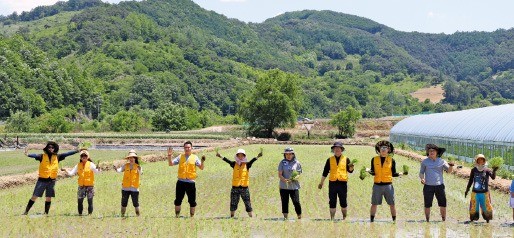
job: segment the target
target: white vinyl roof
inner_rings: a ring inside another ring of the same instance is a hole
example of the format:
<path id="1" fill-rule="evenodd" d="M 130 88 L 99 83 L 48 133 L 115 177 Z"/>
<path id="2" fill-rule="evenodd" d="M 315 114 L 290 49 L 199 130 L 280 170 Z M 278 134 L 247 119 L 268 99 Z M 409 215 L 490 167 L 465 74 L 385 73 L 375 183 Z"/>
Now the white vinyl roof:
<path id="1" fill-rule="evenodd" d="M 419 115 L 406 118 L 395 125 L 391 130 L 391 134 L 397 134 L 412 135 L 430 137 L 439 137 L 471 140 L 478 141 L 489 141 L 514 143 L 514 104 L 505 104 L 507 105 L 494 106 L 482 108 L 459 111 L 424 115 Z"/>

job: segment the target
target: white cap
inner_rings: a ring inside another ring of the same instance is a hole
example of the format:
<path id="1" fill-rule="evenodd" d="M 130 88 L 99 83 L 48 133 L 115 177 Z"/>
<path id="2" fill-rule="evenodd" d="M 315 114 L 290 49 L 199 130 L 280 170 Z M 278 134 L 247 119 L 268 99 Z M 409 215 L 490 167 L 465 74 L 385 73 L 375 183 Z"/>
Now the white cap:
<path id="1" fill-rule="evenodd" d="M 236 153 L 236 154 L 240 154 L 240 153 L 245 155 L 246 156 L 245 150 L 243 149 L 238 149 Z"/>

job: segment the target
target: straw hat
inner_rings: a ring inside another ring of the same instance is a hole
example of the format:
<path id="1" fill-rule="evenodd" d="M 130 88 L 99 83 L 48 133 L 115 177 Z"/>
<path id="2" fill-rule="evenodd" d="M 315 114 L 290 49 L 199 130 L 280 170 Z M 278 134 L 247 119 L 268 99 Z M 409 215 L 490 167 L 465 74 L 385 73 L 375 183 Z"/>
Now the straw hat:
<path id="1" fill-rule="evenodd" d="M 478 159 L 482 158 L 482 160 L 483 158 L 485 163 L 487 161 L 486 157 L 482 154 L 477 154 L 475 157 L 475 163 L 478 163 Z"/>
<path id="2" fill-rule="evenodd" d="M 138 158 L 139 158 L 135 150 L 130 150 L 126 158 L 127 159 L 131 157 Z"/>
<path id="3" fill-rule="evenodd" d="M 86 155 L 88 159 L 90 158 L 89 154 L 87 150 L 84 150 L 80 151 L 80 157 L 82 157 L 82 155 Z"/>

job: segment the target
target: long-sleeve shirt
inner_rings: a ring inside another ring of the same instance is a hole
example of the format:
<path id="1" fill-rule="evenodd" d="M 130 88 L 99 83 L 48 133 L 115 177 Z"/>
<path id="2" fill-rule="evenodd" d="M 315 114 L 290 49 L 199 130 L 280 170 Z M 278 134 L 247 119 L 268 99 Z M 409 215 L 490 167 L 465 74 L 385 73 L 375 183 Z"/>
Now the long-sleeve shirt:
<path id="1" fill-rule="evenodd" d="M 514 193 L 514 180 L 512 180 L 510 188 L 510 192 L 513 193 Z"/>
<path id="2" fill-rule="evenodd" d="M 323 177 L 327 177 L 330 171 L 330 158 L 326 161 L 322 175 Z M 350 171 L 350 167 L 349 165 L 351 162 L 349 158 L 347 158 L 346 165 L 346 169 L 349 173 L 353 173 L 353 169 L 352 171 Z M 339 164 L 339 159 L 340 161 L 341 156 L 337 157 L 338 156 L 335 156 L 336 162 L 336 164 Z"/>
<path id="3" fill-rule="evenodd" d="M 426 158 L 422 161 L 419 174 L 420 179 L 425 179 L 425 185 L 434 186 L 436 186 L 444 184 L 443 175 L 443 170 L 447 172 L 449 168 L 449 164 L 444 160 L 440 158 L 438 158 L 434 160 L 429 158 Z"/>
<path id="4" fill-rule="evenodd" d="M 224 157 L 223 160 L 224 161 L 228 163 L 233 169 L 236 163 L 235 161 L 231 161 Z M 249 161 L 246 165 L 247 169 L 249 170 L 254 162 L 258 159 L 257 158 L 253 158 L 253 159 Z"/>
<path id="5" fill-rule="evenodd" d="M 392 176 L 394 177 L 398 177 L 399 175 L 400 174 L 396 172 L 396 164 L 394 159 L 392 159 L 392 164 L 391 168 Z M 371 165 L 369 173 L 374 176 L 375 175 L 374 158 L 372 158 L 371 161 Z M 393 183 L 387 182 L 379 182 L 381 183 L 376 183 L 374 184 L 381 185 L 388 185 Z M 381 162 L 382 167 L 385 161 L 386 157 L 380 157 L 381 161 Z"/>
<path id="6" fill-rule="evenodd" d="M 78 171 L 78 164 L 71 170 L 73 171 L 67 172 L 69 176 L 71 176 L 75 175 Z M 94 173 L 98 173 L 99 171 L 94 163 L 90 162 L 90 168 Z"/>
<path id="7" fill-rule="evenodd" d="M 75 154 L 79 152 L 78 150 L 73 150 L 75 151 L 71 151 L 60 154 L 57 154 L 58 162 L 62 161 L 63 160 L 67 157 Z M 43 154 L 28 154 L 27 156 L 31 158 L 33 158 L 41 163 L 43 156 Z M 43 181 L 51 181 L 56 179 L 48 178 L 38 178 L 38 180 Z"/>
<path id="8" fill-rule="evenodd" d="M 473 184 L 473 188 L 472 191 L 476 193 L 483 193 L 488 192 L 488 187 L 489 177 L 494 180 L 496 178 L 496 174 L 495 172 L 488 169 L 484 169 L 483 171 L 479 171 L 476 167 L 471 170 L 470 175 L 466 189 L 467 192 Z"/>
<path id="9" fill-rule="evenodd" d="M 67 157 L 75 154 L 79 152 L 78 150 L 73 150 L 75 151 L 70 151 L 65 153 L 59 154 L 57 156 L 59 162 L 63 160 Z M 42 160 L 43 154 L 29 154 L 26 156 L 33 158 L 38 161 L 41 162 Z"/>

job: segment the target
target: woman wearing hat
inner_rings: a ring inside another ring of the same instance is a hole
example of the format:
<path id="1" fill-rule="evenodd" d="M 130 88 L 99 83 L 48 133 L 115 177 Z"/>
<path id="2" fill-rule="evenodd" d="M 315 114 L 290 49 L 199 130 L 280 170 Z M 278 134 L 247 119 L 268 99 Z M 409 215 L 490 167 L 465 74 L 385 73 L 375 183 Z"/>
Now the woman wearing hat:
<path id="1" fill-rule="evenodd" d="M 427 156 L 421 163 L 420 171 L 419 174 L 420 182 L 424 185 L 423 190 L 425 213 L 426 221 L 429 222 L 430 218 L 430 209 L 435 195 L 438 202 L 438 206 L 440 207 L 440 212 L 443 222 L 446 218 L 446 209 L 447 203 L 445 193 L 445 188 L 443 178 L 443 171 L 450 173 L 453 171 L 454 163 L 448 163 L 441 158 L 446 149 L 444 148 L 440 148 L 433 144 L 427 144 L 425 148 Z"/>
<path id="2" fill-rule="evenodd" d="M 260 152 L 257 157 L 253 158 L 249 163 L 244 149 L 238 149 L 234 158 L 236 161 L 231 161 L 224 157 L 223 156 L 223 161 L 227 162 L 233 169 L 232 186 L 230 200 L 230 209 L 231 217 L 234 217 L 235 213 L 237 209 L 240 197 L 243 201 L 245 205 L 246 211 L 251 218 L 253 216 L 252 211 L 249 188 L 249 171 L 252 165 L 256 160 L 262 156 Z M 218 152 L 216 156 L 222 159 L 222 157 Z"/>
<path id="3" fill-rule="evenodd" d="M 396 214 L 394 194 L 394 188 L 392 184 L 392 177 L 398 177 L 402 174 L 396 172 L 396 164 L 392 156 L 394 152 L 394 146 L 389 141 L 385 141 L 380 141 L 375 145 L 375 149 L 378 155 L 371 159 L 371 165 L 369 173 L 374 176 L 374 182 L 372 192 L 370 214 L 370 221 L 374 222 L 375 215 L 377 210 L 377 206 L 382 204 L 382 198 L 384 197 L 390 208 L 391 215 L 394 222 L 396 219 Z"/>
<path id="4" fill-rule="evenodd" d="M 334 154 L 326 161 L 320 183 L 317 188 L 322 189 L 326 177 L 330 174 L 329 179 L 329 198 L 330 216 L 333 221 L 336 211 L 337 203 L 337 199 L 339 196 L 339 204 L 340 204 L 343 217 L 343 221 L 347 216 L 347 189 L 348 173 L 353 173 L 354 167 L 349 158 L 348 158 L 342 154 L 345 149 L 341 142 L 335 142 L 331 148 Z"/>
<path id="5" fill-rule="evenodd" d="M 282 207 L 282 211 L 284 219 L 288 219 L 289 203 L 289 196 L 293 203 L 298 219 L 301 219 L 302 210 L 300 202 L 299 192 L 300 186 L 298 179 L 298 175 L 302 173 L 301 163 L 297 160 L 293 148 L 286 148 L 283 153 L 284 159 L 279 162 L 278 169 L 278 176 L 280 180 L 279 184 L 280 190 L 280 194 Z"/>
<path id="6" fill-rule="evenodd" d="M 27 215 L 32 206 L 35 202 L 38 197 L 42 197 L 43 193 L 45 192 L 46 199 L 45 202 L 45 214 L 48 214 L 51 205 L 51 201 L 52 197 L 55 197 L 55 191 L 54 189 L 56 180 L 58 173 L 58 163 L 63 160 L 68 156 L 70 156 L 79 152 L 78 150 L 70 151 L 62 154 L 58 154 L 59 149 L 59 145 L 53 141 L 49 141 L 43 150 L 45 152 L 42 154 L 28 154 L 28 148 L 26 148 L 24 153 L 29 157 L 33 158 L 40 162 L 38 173 L 38 178 L 33 194 L 26 207 L 26 209 L 23 215 Z"/>
<path id="7" fill-rule="evenodd" d="M 488 222 L 492 220 L 493 214 L 493 208 L 491 204 L 491 199 L 490 194 L 488 188 L 489 177 L 494 180 L 496 177 L 496 172 L 498 168 L 493 168 L 493 170 L 486 168 L 486 157 L 482 154 L 478 154 L 475 158 L 475 167 L 471 170 L 469 180 L 466 189 L 465 194 L 465 198 L 468 194 L 471 186 L 473 185 L 472 192 L 470 198 L 470 205 L 469 209 L 470 217 L 470 221 L 475 221 L 479 219 L 479 209 L 481 209 L 483 218 Z"/>
<path id="8" fill-rule="evenodd" d="M 99 172 L 96 166 L 92 161 L 87 150 L 81 150 L 79 163 L 73 168 L 71 172 L 63 168 L 62 171 L 65 171 L 70 177 L 78 173 L 78 190 L 77 194 L 78 200 L 78 211 L 79 215 L 82 215 L 83 209 L 83 202 L 85 197 L 87 197 L 88 207 L 88 215 L 91 215 L 93 211 L 93 198 L 95 193 L 94 188 L 94 174 Z"/>
<path id="9" fill-rule="evenodd" d="M 125 215 L 129 197 L 131 197 L 133 206 L 134 206 L 136 215 L 140 217 L 139 195 L 140 175 L 142 175 L 142 168 L 139 164 L 138 157 L 135 150 L 130 150 L 126 158 L 128 161 L 124 165 L 119 168 L 114 167 L 118 173 L 124 172 L 122 184 L 121 214 L 121 217 Z"/>

